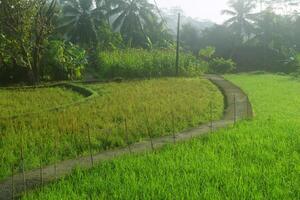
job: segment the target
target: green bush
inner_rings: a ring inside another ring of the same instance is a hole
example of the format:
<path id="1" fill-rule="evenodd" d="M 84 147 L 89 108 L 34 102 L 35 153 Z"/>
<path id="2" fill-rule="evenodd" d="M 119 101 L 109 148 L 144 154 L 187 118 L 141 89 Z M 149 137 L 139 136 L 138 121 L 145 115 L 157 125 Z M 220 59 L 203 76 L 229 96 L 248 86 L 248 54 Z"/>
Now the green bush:
<path id="1" fill-rule="evenodd" d="M 292 72 L 291 75 L 297 77 L 299 77 L 300 75 L 300 53 L 295 52 L 292 56 L 291 56 L 285 61 L 284 66 L 288 72 Z"/>
<path id="2" fill-rule="evenodd" d="M 216 49 L 215 47 L 209 46 L 205 48 L 200 50 L 199 53 L 200 58 L 202 58 L 202 59 L 207 61 L 211 60 L 211 58 L 215 55 Z"/>
<path id="3" fill-rule="evenodd" d="M 100 53 L 98 58 L 99 60 L 99 64 L 98 68 L 101 78 L 112 78 L 116 77 L 131 78 L 144 78 L 153 77 L 174 76 L 176 72 L 175 62 L 175 58 L 176 52 L 173 50 L 153 50 L 149 51 L 140 49 L 128 49 L 124 50 L 106 51 Z M 184 76 L 196 76 L 202 74 L 205 70 L 205 66 L 202 66 L 200 62 L 191 54 L 184 54 L 182 53 L 180 57 L 179 70 L 179 75 Z"/>
<path id="4" fill-rule="evenodd" d="M 84 50 L 73 44 L 58 40 L 54 40 L 49 42 L 45 53 L 42 59 L 43 66 L 42 73 L 43 78 L 47 80 L 65 80 L 69 79 L 71 80 L 78 79 L 82 79 L 84 69 L 87 64 L 86 54 L 85 50 Z"/>
<path id="5" fill-rule="evenodd" d="M 211 73 L 224 74 L 230 72 L 231 72 L 236 69 L 236 64 L 230 59 L 227 60 L 223 58 L 215 58 L 211 60 L 209 64 L 209 70 Z"/>

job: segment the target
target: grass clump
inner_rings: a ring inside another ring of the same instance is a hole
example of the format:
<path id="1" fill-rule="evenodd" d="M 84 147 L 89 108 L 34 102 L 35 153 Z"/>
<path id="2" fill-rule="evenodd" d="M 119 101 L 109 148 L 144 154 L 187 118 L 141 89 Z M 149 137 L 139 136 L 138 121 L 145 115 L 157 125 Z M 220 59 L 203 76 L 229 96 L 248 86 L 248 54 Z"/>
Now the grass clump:
<path id="1" fill-rule="evenodd" d="M 160 77 L 169 77 L 174 76 L 176 72 L 175 65 L 175 58 L 176 52 L 173 50 L 153 50 L 149 51 L 140 49 L 127 49 L 125 50 L 119 50 L 103 52 L 100 53 L 98 58 L 100 65 L 99 72 L 102 78 L 108 78 L 120 77 L 127 78 L 137 78 Z M 179 70 L 179 74 L 183 76 L 194 76 L 203 74 L 205 71 L 207 66 L 206 66 L 194 57 L 193 55 L 185 53 L 181 53 L 180 56 Z"/>
<path id="2" fill-rule="evenodd" d="M 252 121 L 244 121 L 231 128 L 221 130 L 214 134 L 173 146 L 168 146 L 158 153 L 148 153 L 141 156 L 126 156 L 113 161 L 107 161 L 89 171 L 76 170 L 70 177 L 44 188 L 42 192 L 36 191 L 23 198 L 26 199 L 85 199 L 89 198 L 96 199 L 300 199 L 300 193 L 300 103 L 299 82 L 294 80 L 287 76 L 269 75 L 251 75 L 246 74 L 226 76 L 227 78 L 239 85 L 249 94 L 257 117 Z"/>
<path id="3" fill-rule="evenodd" d="M 148 127 L 150 127 L 151 135 L 155 137 L 166 135 L 171 135 L 173 132 L 172 113 L 173 113 L 175 124 L 174 128 L 176 132 L 184 130 L 188 128 L 197 126 L 210 120 L 209 105 L 210 101 L 214 100 L 213 109 L 213 118 L 218 119 L 222 116 L 223 110 L 223 97 L 219 90 L 211 83 L 207 80 L 200 78 L 167 78 L 163 79 L 158 79 L 118 83 L 96 84 L 86 86 L 98 92 L 98 96 L 83 104 L 67 108 L 61 112 L 46 112 L 36 116 L 4 121 L 0 122 L 0 179 L 10 175 L 12 163 L 16 166 L 15 172 L 22 170 L 19 166 L 20 160 L 20 147 L 23 146 L 23 150 L 25 157 L 25 165 L 27 170 L 39 166 L 40 160 L 42 160 L 43 165 L 66 159 L 88 154 L 89 146 L 87 131 L 89 129 L 91 137 L 92 149 L 94 153 L 113 148 L 126 146 L 149 136 L 147 132 Z M 125 131 L 125 119 L 127 123 L 127 135 Z"/>

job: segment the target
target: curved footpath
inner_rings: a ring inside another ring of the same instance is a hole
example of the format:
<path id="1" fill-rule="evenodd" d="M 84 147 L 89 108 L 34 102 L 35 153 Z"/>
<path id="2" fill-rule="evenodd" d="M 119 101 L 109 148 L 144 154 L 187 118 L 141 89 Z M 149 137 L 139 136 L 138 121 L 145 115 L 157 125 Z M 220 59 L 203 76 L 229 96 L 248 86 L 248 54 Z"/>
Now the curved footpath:
<path id="1" fill-rule="evenodd" d="M 200 127 L 188 130 L 177 134 L 175 139 L 177 142 L 184 141 L 209 133 L 218 129 L 227 127 L 234 124 L 236 121 L 244 119 L 249 119 L 253 117 L 252 107 L 245 93 L 238 87 L 220 76 L 214 75 L 206 75 L 207 78 L 217 86 L 218 86 L 224 95 L 226 109 L 225 109 L 223 118 L 219 121 L 214 122 L 202 125 Z M 38 169 L 26 172 L 25 174 L 26 184 L 26 188 L 24 185 L 24 178 L 22 174 L 17 174 L 12 177 L 10 177 L 0 183 L 0 200 L 12 199 L 12 198 L 17 196 L 24 192 L 54 181 L 58 178 L 61 178 L 71 173 L 75 167 L 88 168 L 92 167 L 91 156 L 87 156 L 71 160 L 62 161 L 56 165 L 51 165 L 44 168 L 42 170 Z M 157 149 L 167 144 L 174 143 L 174 136 L 167 136 L 165 137 L 155 138 L 151 140 L 147 140 L 137 143 L 131 145 L 130 148 L 122 148 L 103 152 L 93 156 L 93 161 L 96 163 L 100 163 L 101 161 L 110 160 L 122 155 L 130 153 L 139 153 L 153 150 L 151 148 Z"/>

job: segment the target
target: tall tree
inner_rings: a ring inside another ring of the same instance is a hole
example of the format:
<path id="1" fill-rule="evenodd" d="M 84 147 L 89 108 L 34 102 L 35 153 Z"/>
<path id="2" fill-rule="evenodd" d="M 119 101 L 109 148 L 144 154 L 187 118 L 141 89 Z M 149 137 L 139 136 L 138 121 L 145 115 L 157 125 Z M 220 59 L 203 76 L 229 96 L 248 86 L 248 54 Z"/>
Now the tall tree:
<path id="1" fill-rule="evenodd" d="M 223 9 L 222 14 L 232 16 L 223 24 L 231 28 L 240 38 L 240 39 L 244 39 L 245 36 L 249 36 L 251 33 L 253 29 L 253 24 L 254 15 L 252 12 L 256 6 L 254 2 L 250 0 L 231 0 L 228 5 L 232 8 L 229 10 L 224 10 Z"/>
<path id="2" fill-rule="evenodd" d="M 97 27 L 105 18 L 105 11 L 103 6 L 102 1 L 97 1 L 97 3 L 93 0 L 61 0 L 62 8 L 63 6 L 62 16 L 60 21 L 60 25 L 58 27 L 61 32 L 64 32 L 67 39 L 75 43 L 80 44 L 88 48 L 91 44 L 97 43 Z"/>
<path id="3" fill-rule="evenodd" d="M 201 35 L 197 29 L 191 23 L 187 23 L 182 26 L 181 37 L 182 44 L 183 44 L 185 48 L 191 51 L 197 56 L 200 49 L 200 35 Z"/>
<path id="4" fill-rule="evenodd" d="M 28 70 L 31 81 L 35 82 L 39 82 L 40 78 L 40 60 L 43 53 L 43 46 L 46 40 L 47 40 L 53 29 L 52 24 L 52 20 L 55 12 L 56 4 L 56 0 L 2 0 L 0 4 L 0 20 L 2 39 L 3 44 L 5 44 L 5 50 L 7 54 L 8 62 L 15 67 L 20 66 Z"/>
<path id="5" fill-rule="evenodd" d="M 296 13 L 300 4 L 300 0 L 261 0 L 266 6 L 272 8 L 285 15 L 290 15 L 294 13 L 296 10 Z"/>
<path id="6" fill-rule="evenodd" d="M 118 1 L 114 4 L 118 6 L 114 7 L 110 13 L 115 19 L 112 24 L 115 30 L 119 30 L 122 35 L 127 42 L 135 46 L 140 46 L 150 42 L 149 36 L 145 30 L 147 26 L 153 26 L 153 21 L 157 19 L 155 12 L 154 13 L 155 8 L 153 4 L 151 4 L 146 0 L 116 0 Z"/>

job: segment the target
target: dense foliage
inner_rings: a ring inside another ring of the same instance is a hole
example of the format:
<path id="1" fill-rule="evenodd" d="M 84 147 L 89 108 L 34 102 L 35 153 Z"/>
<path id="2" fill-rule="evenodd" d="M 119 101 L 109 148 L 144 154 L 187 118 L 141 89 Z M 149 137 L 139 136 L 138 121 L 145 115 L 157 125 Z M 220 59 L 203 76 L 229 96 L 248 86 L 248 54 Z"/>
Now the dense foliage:
<path id="1" fill-rule="evenodd" d="M 147 0 L 74 0 L 70 1 L 64 0 L 41 0 L 37 1 L 29 0 L 12 1 L 4 0 L 0 4 L 0 36 L 1 40 L 0 49 L 0 83 L 24 82 L 31 83 L 37 83 L 41 81 L 75 79 L 82 79 L 86 72 L 90 74 L 84 77 L 92 77 L 111 78 L 115 76 L 122 76 L 129 78 L 166 76 L 173 76 L 175 67 L 174 37 L 168 29 L 168 25 L 164 19 L 160 10 Z M 183 25 L 181 49 L 180 75 L 197 75 L 210 65 L 204 60 L 196 61 L 199 49 L 206 47 L 199 45 L 200 33 L 191 26 Z M 113 65 L 106 64 L 112 61 L 103 59 L 110 50 L 112 55 L 120 53 L 124 60 L 131 61 L 120 67 L 120 60 Z M 147 58 L 144 63 L 137 60 L 143 54 L 153 58 L 150 64 Z M 162 52 L 162 60 L 155 55 Z M 190 49 L 196 56 L 189 55 Z M 191 50 L 189 44 L 194 44 Z M 151 51 L 152 55 L 146 52 Z M 163 47 L 164 51 L 160 51 Z"/>
<path id="2" fill-rule="evenodd" d="M 226 60 L 223 58 L 215 58 L 211 60 L 209 64 L 209 71 L 213 73 L 220 74 L 225 74 L 234 71 L 236 67 L 236 64 L 230 59 L 231 60 Z"/>
<path id="3" fill-rule="evenodd" d="M 223 96 L 216 86 L 205 79 L 197 78 L 166 78 L 164 79 L 157 79 L 119 83 L 95 84 L 86 86 L 98 92 L 99 96 L 85 103 L 72 106 L 56 112 L 43 112 L 38 115 L 5 120 L 1 118 L 0 125 L 0 180 L 10 175 L 12 164 L 15 168 L 15 172 L 21 172 L 20 162 L 21 163 L 20 151 L 23 150 L 26 170 L 38 167 L 41 161 L 43 165 L 87 154 L 89 150 L 87 133 L 90 133 L 93 153 L 118 147 L 122 147 L 145 138 L 162 136 L 167 135 L 187 129 L 209 121 L 211 117 L 210 112 L 210 102 L 213 101 L 213 119 L 221 118 L 223 111 Z M 69 95 L 69 93 L 60 93 L 60 90 L 42 89 L 27 92 L 17 91 L 8 92 L 0 90 L 0 109 L 4 112 L 2 116 L 14 112 L 15 115 L 39 109 L 42 105 L 50 107 L 57 103 L 64 104 L 68 103 L 73 99 L 78 99 L 79 95 Z M 14 103 L 14 108 L 8 107 Z M 14 97 L 14 101 L 9 100 Z"/>
<path id="4" fill-rule="evenodd" d="M 220 74 L 224 74 L 232 72 L 236 69 L 236 63 L 234 62 L 230 59 L 226 59 L 218 57 L 215 56 L 216 49 L 213 47 L 209 46 L 199 51 L 199 55 L 202 60 L 202 65 L 205 64 L 208 66 L 207 69 L 208 72 L 213 73 Z"/>
<path id="5" fill-rule="evenodd" d="M 47 1 L 49 0 L 4 0 L 0 2 L 0 33 L 1 37 L 0 58 L 0 69 L 1 75 L 14 81 L 20 77 L 31 82 L 40 82 L 40 71 L 41 69 L 40 60 L 43 53 L 43 47 L 53 31 L 52 21 L 56 12 L 56 0 Z M 3 74 L 4 72 L 8 73 Z"/>
<path id="6" fill-rule="evenodd" d="M 140 49 L 129 49 L 123 50 L 101 52 L 98 57 L 100 65 L 99 68 L 99 74 L 106 78 L 120 77 L 129 78 L 145 78 L 158 77 L 175 76 L 175 64 L 174 55 L 176 54 L 174 50 L 153 50 L 147 51 Z M 179 61 L 180 61 L 179 67 L 180 65 L 179 74 L 182 76 L 190 76 L 201 75 L 205 71 L 207 66 L 204 62 L 200 63 L 193 55 L 189 54 L 181 54 Z"/>
<path id="7" fill-rule="evenodd" d="M 255 110 L 256 116 L 255 121 L 245 121 L 229 129 L 220 130 L 215 134 L 198 138 L 185 143 L 167 147 L 157 153 L 147 153 L 141 156 L 132 155 L 111 161 L 105 162 L 91 170 L 77 170 L 70 177 L 46 187 L 42 191 L 39 189 L 23 199 L 84 199 L 88 198 L 97 199 L 147 199 L 267 199 L 279 200 L 284 199 L 300 199 L 300 151 L 299 147 L 300 137 L 299 131 L 300 101 L 299 89 L 300 85 L 299 81 L 293 80 L 289 76 L 259 75 L 244 74 L 246 75 L 230 76 L 228 78 L 238 84 L 249 94 Z"/>
<path id="8" fill-rule="evenodd" d="M 8 0 L 4 0 L 0 2 L 0 35 L 1 39 L 0 50 L 0 83 L 21 82 L 37 83 L 42 80 L 73 79 L 82 78 L 83 69 L 89 66 L 98 68 L 97 58 L 100 51 L 109 50 L 126 47 L 135 47 L 144 48 L 163 47 L 167 48 L 172 46 L 172 36 L 167 32 L 165 27 L 160 21 L 153 5 L 146 0 L 131 1 L 127 0 L 116 0 L 112 1 L 104 0 L 74 0 L 70 1 L 62 0 L 38 0 L 40 1 L 26 0 L 14 1 Z M 71 42 L 81 47 L 86 51 L 84 52 L 69 42 Z M 86 58 L 90 63 L 84 62 Z"/>
<path id="9" fill-rule="evenodd" d="M 49 42 L 46 48 L 45 54 L 43 56 L 42 60 L 42 64 L 47 67 L 43 68 L 42 75 L 43 79 L 50 80 L 65 80 L 70 79 L 72 80 L 77 79 L 81 79 L 83 75 L 83 71 L 87 63 L 86 55 L 84 50 L 75 45 L 71 43 L 67 43 L 62 41 L 53 40 Z"/>

